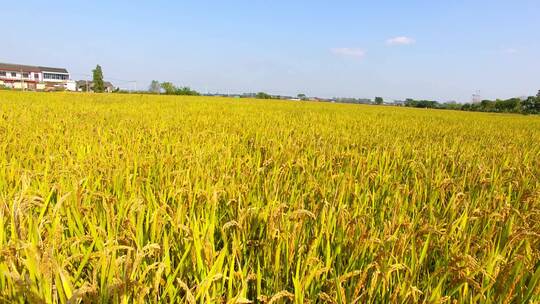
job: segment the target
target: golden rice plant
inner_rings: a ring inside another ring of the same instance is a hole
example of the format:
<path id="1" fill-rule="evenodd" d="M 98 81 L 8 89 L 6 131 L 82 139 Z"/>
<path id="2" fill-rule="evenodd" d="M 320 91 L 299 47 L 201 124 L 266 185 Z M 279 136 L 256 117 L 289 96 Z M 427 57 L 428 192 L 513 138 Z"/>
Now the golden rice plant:
<path id="1" fill-rule="evenodd" d="M 540 299 L 540 117 L 458 112 L 389 107 L 171 96 L 0 92 L 0 303 L 449 303 L 538 303 Z"/>

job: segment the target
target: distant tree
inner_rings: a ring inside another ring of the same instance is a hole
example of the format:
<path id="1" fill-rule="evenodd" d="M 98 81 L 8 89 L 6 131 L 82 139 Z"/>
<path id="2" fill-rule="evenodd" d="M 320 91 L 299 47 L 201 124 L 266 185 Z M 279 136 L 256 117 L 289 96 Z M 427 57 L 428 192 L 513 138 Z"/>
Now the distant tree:
<path id="1" fill-rule="evenodd" d="M 508 101 L 510 109 L 510 112 L 516 113 L 520 113 L 522 108 L 522 99 L 520 98 L 513 98 Z"/>
<path id="2" fill-rule="evenodd" d="M 417 101 L 411 98 L 407 98 L 404 103 L 405 106 L 408 107 L 416 107 L 418 103 Z"/>
<path id="3" fill-rule="evenodd" d="M 467 103 L 466 103 L 462 105 L 461 110 L 466 111 L 470 111 L 471 109 L 471 104 Z"/>
<path id="4" fill-rule="evenodd" d="M 154 80 L 153 79 L 149 87 L 149 92 L 157 94 L 159 94 L 161 90 L 161 86 L 159 82 L 160 81 Z"/>
<path id="5" fill-rule="evenodd" d="M 535 104 L 537 98 L 532 96 L 531 96 L 522 102 L 522 110 L 525 114 L 526 113 L 530 114 L 534 112 L 534 108 Z"/>
<path id="6" fill-rule="evenodd" d="M 495 102 L 495 108 L 497 112 L 518 112 L 521 105 L 521 102 L 519 98 L 510 98 L 512 99 L 503 100 L 497 99 Z"/>
<path id="7" fill-rule="evenodd" d="M 299 94 L 298 93 L 297 98 L 302 100 L 306 100 L 307 98 L 306 94 Z"/>
<path id="8" fill-rule="evenodd" d="M 272 99 L 271 95 L 268 94 L 264 92 L 260 92 L 255 95 L 255 98 L 260 99 Z"/>
<path id="9" fill-rule="evenodd" d="M 539 90 L 536 96 L 536 98 L 540 98 L 540 90 Z"/>
<path id="10" fill-rule="evenodd" d="M 479 111 L 489 112 L 493 112 L 496 108 L 496 105 L 497 101 L 486 100 L 482 100 L 479 105 Z"/>
<path id="11" fill-rule="evenodd" d="M 383 104 L 384 100 L 382 97 L 375 97 L 375 104 L 379 105 Z"/>
<path id="12" fill-rule="evenodd" d="M 436 101 L 424 100 L 420 100 L 418 104 L 418 107 L 423 108 L 438 108 L 439 106 L 438 102 Z"/>
<path id="13" fill-rule="evenodd" d="M 184 87 L 180 88 L 177 88 L 175 92 L 176 95 L 180 95 L 195 96 L 199 96 L 200 94 L 200 93 L 188 87 Z"/>
<path id="14" fill-rule="evenodd" d="M 170 82 L 163 82 L 162 84 L 161 82 L 161 87 L 165 92 L 165 94 L 169 95 L 173 95 L 175 94 L 177 89 L 175 85 Z"/>
<path id="15" fill-rule="evenodd" d="M 540 96 L 534 99 L 534 104 L 533 109 L 534 107 L 534 113 L 540 114 Z"/>
<path id="16" fill-rule="evenodd" d="M 540 97 L 535 97 L 531 96 L 522 102 L 522 111 L 527 114 L 536 114 L 540 113 Z"/>
<path id="17" fill-rule="evenodd" d="M 93 91 L 97 93 L 101 93 L 104 92 L 105 88 L 104 84 L 103 75 L 102 69 L 100 65 L 97 65 L 95 69 L 93 71 Z"/>
<path id="18" fill-rule="evenodd" d="M 485 111 L 481 108 L 483 107 L 478 103 L 472 103 L 470 109 L 470 111 Z"/>
<path id="19" fill-rule="evenodd" d="M 456 110 L 460 110 L 462 106 L 459 104 L 455 102 L 446 102 L 442 104 L 441 103 L 441 108 L 445 109 Z"/>
<path id="20" fill-rule="evenodd" d="M 416 100 L 409 98 L 405 100 L 405 106 L 407 107 L 426 108 L 445 108 L 445 106 L 440 104 L 436 101 L 424 100 Z"/>

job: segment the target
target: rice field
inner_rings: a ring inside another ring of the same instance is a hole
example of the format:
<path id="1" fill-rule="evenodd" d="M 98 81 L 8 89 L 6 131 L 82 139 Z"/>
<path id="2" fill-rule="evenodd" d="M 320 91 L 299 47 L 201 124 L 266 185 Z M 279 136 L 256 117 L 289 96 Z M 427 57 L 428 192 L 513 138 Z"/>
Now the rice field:
<path id="1" fill-rule="evenodd" d="M 540 303 L 540 116 L 505 115 L 372 106 L 196 97 L 9 92 L 0 92 L 0 302 L 17 303 Z"/>

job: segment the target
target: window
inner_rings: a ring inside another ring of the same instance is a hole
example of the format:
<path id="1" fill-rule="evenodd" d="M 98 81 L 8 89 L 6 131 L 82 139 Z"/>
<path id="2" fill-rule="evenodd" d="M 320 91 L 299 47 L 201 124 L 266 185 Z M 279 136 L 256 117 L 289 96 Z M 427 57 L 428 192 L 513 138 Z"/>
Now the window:
<path id="1" fill-rule="evenodd" d="M 53 80 L 68 80 L 68 75 L 62 74 L 48 73 L 44 73 L 43 75 L 44 79 Z"/>
<path id="2" fill-rule="evenodd" d="M 6 77 L 7 75 L 8 74 L 4 71 L 0 71 L 0 77 Z"/>
<path id="3" fill-rule="evenodd" d="M 24 78 L 29 78 L 29 73 L 23 73 L 22 76 Z"/>
<path id="4" fill-rule="evenodd" d="M 16 73 L 15 72 L 11 72 L 11 77 L 16 77 Z"/>

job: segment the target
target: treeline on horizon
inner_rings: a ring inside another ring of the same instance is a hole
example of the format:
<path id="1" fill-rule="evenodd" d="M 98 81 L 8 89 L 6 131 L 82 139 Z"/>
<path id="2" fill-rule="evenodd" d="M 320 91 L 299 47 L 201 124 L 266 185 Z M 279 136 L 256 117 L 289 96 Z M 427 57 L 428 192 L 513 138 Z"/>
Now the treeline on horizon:
<path id="1" fill-rule="evenodd" d="M 536 114 L 540 114 L 540 89 L 536 96 L 530 96 L 525 99 L 521 98 L 517 98 L 489 100 L 483 100 L 477 103 L 468 103 L 462 104 L 455 102 L 451 102 L 441 103 L 437 101 L 408 99 L 400 103 L 394 105 L 417 108 L 440 109 L 482 112 L 505 113 Z M 202 94 L 187 87 L 177 87 L 169 82 L 160 83 L 156 81 L 152 81 L 149 92 L 158 94 L 162 92 L 167 95 L 185 95 L 198 96 Z M 383 105 L 383 98 L 377 96 L 374 101 L 367 99 L 343 98 L 336 98 L 327 100 L 323 99 L 310 99 L 304 94 L 298 94 L 297 98 L 301 100 L 324 101 L 343 103 L 368 104 Z M 282 99 L 281 96 L 273 96 L 263 92 L 245 95 L 249 97 L 259 99 Z"/>
<path id="2" fill-rule="evenodd" d="M 431 100 L 418 100 L 409 98 L 403 102 L 391 103 L 387 105 L 402 106 L 416 108 L 469 111 L 480 112 L 507 113 L 530 114 L 540 114 L 540 90 L 536 96 L 530 96 L 525 99 L 519 98 L 488 100 L 483 100 L 477 103 L 468 103 L 462 104 L 455 102 L 447 102 L 443 103 Z M 203 95 L 189 87 L 177 87 L 169 82 L 160 83 L 156 81 L 152 83 L 148 91 L 142 91 L 137 93 L 198 96 Z M 340 103 L 363 104 L 380 105 L 384 104 L 382 98 L 378 96 L 375 100 L 367 99 L 345 98 L 321 99 L 323 98 L 309 98 L 304 94 L 298 94 L 297 99 L 305 101 L 335 102 Z M 244 97 L 269 100 L 273 99 L 278 100 L 283 99 L 283 96 L 274 96 L 264 92 L 257 93 L 238 95 Z M 121 90 L 120 93 L 125 93 Z"/>
<path id="3" fill-rule="evenodd" d="M 536 96 L 530 96 L 525 99 L 519 98 L 488 100 L 483 100 L 477 103 L 468 103 L 462 104 L 455 102 L 451 102 L 441 103 L 437 101 L 427 100 L 423 100 L 407 99 L 403 102 L 389 103 L 386 105 L 391 105 L 418 108 L 456 110 L 482 112 L 505 113 L 536 114 L 540 114 L 540 90 Z M 366 104 L 379 105 L 384 104 L 382 97 L 376 97 L 374 101 L 367 99 L 343 98 L 335 98 L 330 100 L 316 99 L 319 101 L 328 101 L 340 103 Z M 260 99 L 280 99 L 265 93 L 259 93 L 252 97 Z M 307 98 L 300 98 L 303 100 L 312 100 Z M 306 96 L 303 94 L 298 94 L 301 95 Z"/>
<path id="4" fill-rule="evenodd" d="M 436 101 L 408 99 L 402 104 L 407 107 L 440 109 L 457 110 L 482 112 L 505 113 L 537 114 L 540 114 L 540 90 L 536 96 L 530 96 L 524 99 L 520 98 L 501 99 L 491 100 L 485 100 L 475 103 L 469 103 L 461 104 L 453 102 L 454 103 L 440 103 Z"/>
<path id="5" fill-rule="evenodd" d="M 483 100 L 479 102 L 467 103 L 463 104 L 455 102 L 447 102 L 443 103 L 431 100 L 418 100 L 409 98 L 404 101 L 391 103 L 387 103 L 387 105 L 402 106 L 416 108 L 456 110 L 480 112 L 505 113 L 534 114 L 540 114 L 540 89 L 536 96 L 530 96 L 526 98 L 517 98 L 489 100 Z M 295 97 L 281 96 L 276 96 L 263 92 L 239 95 L 239 97 L 253 98 L 258 99 L 287 99 L 294 98 L 298 100 L 309 101 L 332 102 L 342 103 L 384 105 L 383 97 L 376 97 L 374 100 L 362 98 L 334 98 L 330 99 L 318 98 L 310 98 L 303 94 L 299 94 Z M 133 93 L 146 94 L 158 94 L 173 95 L 196 96 L 205 95 L 186 86 L 182 87 L 178 87 L 170 82 L 160 82 L 153 79 L 147 91 L 137 91 Z M 94 80 L 98 87 L 103 84 L 103 75 L 99 64 L 93 72 Z M 120 90 L 118 87 L 113 93 L 131 93 L 131 91 Z M 0 86 L 0 89 L 10 89 L 6 87 Z M 103 92 L 98 89 L 97 92 Z"/>
<path id="6" fill-rule="evenodd" d="M 440 109 L 468 111 L 482 112 L 505 113 L 540 114 L 540 89 L 536 96 L 530 96 L 525 99 L 519 98 L 488 100 L 483 100 L 477 103 L 468 103 L 462 104 L 455 102 L 440 103 L 439 101 L 407 99 L 403 102 L 397 103 L 393 105 L 417 108 Z M 173 84 L 169 82 L 165 82 L 161 83 L 155 80 L 151 82 L 148 92 L 158 94 L 163 93 L 167 95 L 185 95 L 198 96 L 202 94 L 187 87 L 177 87 Z M 367 99 L 346 98 L 322 99 L 317 98 L 313 99 L 308 98 L 305 94 L 298 94 L 297 99 L 303 100 L 335 102 L 342 103 L 367 104 L 372 104 L 379 105 L 383 104 L 383 97 L 376 97 L 374 101 Z M 259 99 L 282 99 L 282 96 L 273 96 L 264 92 L 260 92 L 255 94 L 249 94 L 244 96 Z"/>

